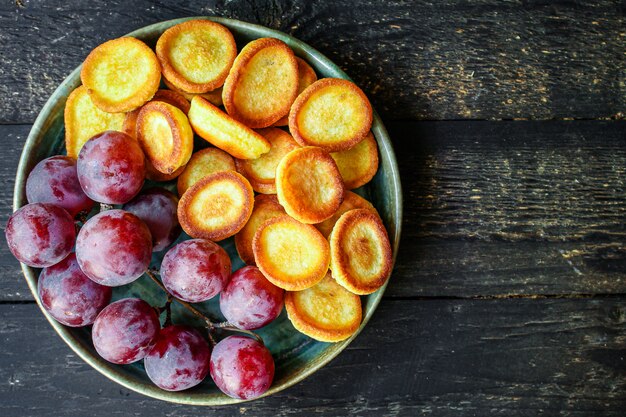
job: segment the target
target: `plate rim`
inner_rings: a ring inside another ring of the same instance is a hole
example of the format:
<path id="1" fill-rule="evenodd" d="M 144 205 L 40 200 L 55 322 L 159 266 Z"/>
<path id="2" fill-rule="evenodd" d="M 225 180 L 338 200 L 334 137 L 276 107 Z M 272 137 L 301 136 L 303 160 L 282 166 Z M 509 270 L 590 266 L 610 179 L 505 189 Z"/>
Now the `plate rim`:
<path id="1" fill-rule="evenodd" d="M 243 403 L 252 400 L 239 400 L 220 394 L 174 392 L 162 390 L 154 385 L 138 381 L 121 372 L 117 366 L 95 357 L 85 344 L 71 333 L 73 328 L 66 327 L 52 318 L 43 307 L 37 295 L 37 280 L 38 274 L 34 268 L 21 263 L 21 268 L 30 290 L 38 306 L 55 331 L 68 346 L 84 361 L 104 376 L 130 390 L 152 398 L 179 404 L 211 406 L 217 406 Z M 200 19 L 211 20 L 242 31 L 278 38 L 296 49 L 306 52 L 308 59 L 314 59 L 318 65 L 323 66 L 336 77 L 351 80 L 345 72 L 324 55 L 308 44 L 286 33 L 260 25 L 235 19 L 213 16 L 195 16 L 162 21 L 142 27 L 122 36 L 136 37 L 189 20 Z M 26 139 L 20 158 L 16 174 L 13 198 L 13 212 L 26 203 L 25 192 L 25 184 L 28 174 L 27 169 L 30 164 L 37 138 L 44 129 L 50 113 L 58 103 L 58 96 L 63 89 L 78 77 L 78 82 L 82 63 L 62 81 L 49 98 L 39 113 Z M 395 265 L 400 240 L 403 210 L 403 198 L 398 165 L 388 133 L 378 113 L 374 109 L 372 130 L 383 155 L 387 158 L 393 181 L 391 193 L 395 202 L 394 238 L 392 243 L 393 265 Z M 389 281 L 389 280 L 376 292 L 370 310 L 364 317 L 359 329 L 349 338 L 331 345 L 322 355 L 318 355 L 313 363 L 280 384 L 274 384 L 260 398 L 272 395 L 296 384 L 319 370 L 342 352 L 366 326 L 379 304 Z"/>

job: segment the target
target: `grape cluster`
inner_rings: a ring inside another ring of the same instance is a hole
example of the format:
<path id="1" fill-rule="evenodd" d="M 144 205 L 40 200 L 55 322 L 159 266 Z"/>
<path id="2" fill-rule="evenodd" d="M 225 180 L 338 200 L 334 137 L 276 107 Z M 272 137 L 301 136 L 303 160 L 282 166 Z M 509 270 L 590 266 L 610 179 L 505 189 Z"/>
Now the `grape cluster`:
<path id="1" fill-rule="evenodd" d="M 6 226 L 6 237 L 10 250 L 18 260 L 31 267 L 42 268 L 38 283 L 38 295 L 45 310 L 60 323 L 74 327 L 93 325 L 91 333 L 94 347 L 100 356 L 114 364 L 127 364 L 143 360 L 147 376 L 163 390 L 178 391 L 198 385 L 210 374 L 218 388 L 231 397 L 241 399 L 257 398 L 268 390 L 274 377 L 274 360 L 259 337 L 249 331 L 267 325 L 282 312 L 285 291 L 271 284 L 255 266 L 247 266 L 231 274 L 231 260 L 223 248 L 208 239 L 186 240 L 171 246 L 181 233 L 177 215 L 178 197 L 163 188 L 142 189 L 146 174 L 144 153 L 134 139 L 122 132 L 108 131 L 92 137 L 82 148 L 77 161 L 67 156 L 53 156 L 38 163 L 28 177 L 26 185 L 27 204 L 12 215 Z M 152 251 L 166 251 L 160 270 L 162 282 L 155 282 L 168 291 L 168 305 L 159 309 L 138 298 L 126 298 L 111 303 L 112 287 L 129 284 L 148 272 Z M 208 300 L 220 294 L 220 308 L 228 322 L 215 327 L 207 318 L 207 332 L 171 322 L 169 303 L 173 300 L 197 312 L 190 304 Z M 216 343 L 213 331 L 219 327 L 248 334 L 228 336 Z M 92 210 L 94 203 L 101 203 L 99 212 Z"/>

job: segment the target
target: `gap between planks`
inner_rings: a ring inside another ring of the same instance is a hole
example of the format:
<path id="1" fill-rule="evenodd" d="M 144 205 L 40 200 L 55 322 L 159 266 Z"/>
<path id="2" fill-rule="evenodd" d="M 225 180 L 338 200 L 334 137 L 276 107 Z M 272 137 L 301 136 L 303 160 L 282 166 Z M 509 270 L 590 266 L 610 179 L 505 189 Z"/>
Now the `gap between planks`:
<path id="1" fill-rule="evenodd" d="M 466 301 L 483 300 L 523 299 L 617 299 L 626 298 L 626 293 L 600 293 L 596 294 L 588 293 L 574 293 L 572 294 L 501 294 L 480 296 L 480 295 L 463 297 L 463 296 L 383 296 L 383 300 L 388 301 L 423 301 L 446 300 L 462 300 Z M 36 304 L 36 300 L 0 300 L 0 305 L 25 305 Z"/>
<path id="2" fill-rule="evenodd" d="M 569 294 L 506 294 L 484 295 L 462 296 L 384 296 L 383 299 L 390 301 L 421 301 L 444 300 L 491 300 L 514 299 L 617 299 L 626 298 L 626 293 L 573 293 Z"/>

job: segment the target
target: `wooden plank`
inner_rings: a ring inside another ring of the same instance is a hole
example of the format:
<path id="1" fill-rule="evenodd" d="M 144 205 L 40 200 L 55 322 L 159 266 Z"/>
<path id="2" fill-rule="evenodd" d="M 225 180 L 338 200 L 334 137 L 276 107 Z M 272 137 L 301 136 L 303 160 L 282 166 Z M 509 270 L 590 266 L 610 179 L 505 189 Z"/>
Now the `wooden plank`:
<path id="1" fill-rule="evenodd" d="M 609 241 L 626 236 L 623 213 L 626 213 L 626 122 L 562 122 L 459 122 L 425 123 L 411 122 L 390 125 L 389 129 L 399 161 L 407 204 L 406 219 L 411 222 L 405 234 L 412 237 L 457 238 L 510 242 L 532 240 L 555 242 L 574 240 L 590 240 Z"/>
<path id="2" fill-rule="evenodd" d="M 444 240 L 403 238 L 395 268 L 385 296 L 396 298 L 425 297 L 475 297 L 566 296 L 592 294 L 618 294 L 626 292 L 626 250 L 624 243 L 564 242 L 560 243 L 531 241 L 525 242 L 488 242 L 458 239 L 448 239 Z"/>
<path id="3" fill-rule="evenodd" d="M 626 297 L 610 299 L 566 300 L 472 300 L 384 301 L 365 331 L 333 362 L 305 381 L 272 397 L 241 405 L 214 409 L 173 405 L 143 397 L 114 384 L 83 363 L 54 333 L 34 305 L 0 305 L 0 338 L 4 341 L 0 359 L 0 401 L 3 417 L 63 415 L 67 417 L 141 415 L 297 416 L 346 415 L 371 416 L 410 416 L 425 415 L 460 416 L 560 415 L 571 416 L 622 416 L 626 405 Z"/>
<path id="4" fill-rule="evenodd" d="M 2 234 L 0 241 L 0 301 L 32 300 L 33 298 L 22 275 L 20 265 L 9 251 L 4 234 L 6 223 L 12 212 L 12 203 L 16 172 L 22 149 L 30 129 L 30 125 L 0 125 L 0 168 L 0 227 Z"/>
<path id="5" fill-rule="evenodd" d="M 37 113 L 58 84 L 80 63 L 92 48 L 106 40 L 154 22 L 187 16 L 216 15 L 257 23 L 287 32 L 314 46 L 341 66 L 372 97 L 374 105 L 387 118 L 451 119 L 572 118 L 622 118 L 626 103 L 626 89 L 623 71 L 624 30 L 622 4 L 616 0 L 560 2 L 531 2 L 484 0 L 472 4 L 455 1 L 426 2 L 341 0 L 332 2 L 296 0 L 250 1 L 201 1 L 173 2 L 136 0 L 130 8 L 127 1 L 90 2 L 87 7 L 83 1 L 25 0 L 19 2 L 7 1 L 0 3 L 0 56 L 4 57 L 0 77 L 0 123 L 32 123 Z"/>
<path id="6" fill-rule="evenodd" d="M 389 296 L 431 295 L 464 296 L 486 295 L 588 293 L 626 293 L 626 122 L 566 122 L 479 122 L 395 123 L 389 125 L 399 163 L 403 185 L 405 206 L 401 247 L 393 282 L 388 291 Z"/>
<path id="7" fill-rule="evenodd" d="M 405 196 L 403 235 L 397 264 L 386 297 L 450 296 L 455 297 L 615 293 L 626 293 L 626 122 L 577 121 L 573 122 L 394 122 L 388 124 L 398 157 Z M 0 126 L 0 146 L 7 151 L 0 155 L 0 174 L 3 189 L 0 214 L 4 220 L 9 216 L 14 174 L 19 152 L 30 127 L 25 126 Z M 11 256 L 3 239 L 0 243 L 0 300 L 32 300 L 21 275 L 18 264 Z"/>

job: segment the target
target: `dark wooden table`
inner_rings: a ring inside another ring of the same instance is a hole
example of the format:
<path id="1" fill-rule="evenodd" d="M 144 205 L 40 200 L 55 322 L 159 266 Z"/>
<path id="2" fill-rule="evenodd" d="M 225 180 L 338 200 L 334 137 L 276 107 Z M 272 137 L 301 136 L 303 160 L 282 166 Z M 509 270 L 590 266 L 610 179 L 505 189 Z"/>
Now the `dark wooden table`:
<path id="1" fill-rule="evenodd" d="M 3 238 L 0 244 L 0 416 L 6 416 L 332 416 L 504 416 L 519 415 L 626 416 L 626 172 L 626 30 L 623 4 L 618 1 L 391 1 L 156 1 L 4 0 L 0 5 L 0 207 L 3 228 L 10 213 L 15 171 L 23 143 L 39 110 L 56 87 L 97 44 L 153 22 L 185 16 L 214 15 L 236 18 L 276 28 L 304 40 L 340 64 L 368 94 L 388 125 L 399 161 L 405 197 L 403 235 L 397 263 L 383 302 L 365 331 L 336 360 L 305 381 L 274 396 L 240 406 L 212 409 L 173 405 L 144 397 L 118 386 L 87 366 L 54 334 L 37 307 Z"/>

